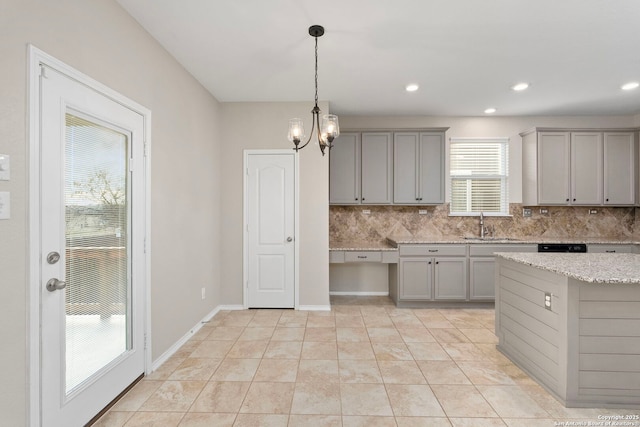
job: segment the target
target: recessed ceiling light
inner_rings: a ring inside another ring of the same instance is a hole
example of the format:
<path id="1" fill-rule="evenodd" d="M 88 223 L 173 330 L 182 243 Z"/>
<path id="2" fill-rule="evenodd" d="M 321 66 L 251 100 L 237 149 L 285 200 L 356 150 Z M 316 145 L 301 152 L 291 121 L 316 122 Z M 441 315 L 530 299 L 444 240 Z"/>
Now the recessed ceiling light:
<path id="1" fill-rule="evenodd" d="M 528 88 L 529 87 L 529 83 L 523 82 L 521 83 L 519 83 L 513 86 L 512 85 L 512 90 L 517 91 L 522 91 Z"/>
<path id="2" fill-rule="evenodd" d="M 484 113 L 487 114 L 492 114 L 496 112 L 497 110 L 494 108 L 488 108 L 484 110 Z"/>
<path id="3" fill-rule="evenodd" d="M 640 85 L 640 83 L 636 82 L 630 82 L 621 86 L 621 89 L 626 90 L 632 90 L 638 88 Z"/>
<path id="4" fill-rule="evenodd" d="M 405 88 L 406 91 L 409 92 L 414 92 L 418 90 L 419 89 L 419 85 L 415 84 L 408 84 Z"/>

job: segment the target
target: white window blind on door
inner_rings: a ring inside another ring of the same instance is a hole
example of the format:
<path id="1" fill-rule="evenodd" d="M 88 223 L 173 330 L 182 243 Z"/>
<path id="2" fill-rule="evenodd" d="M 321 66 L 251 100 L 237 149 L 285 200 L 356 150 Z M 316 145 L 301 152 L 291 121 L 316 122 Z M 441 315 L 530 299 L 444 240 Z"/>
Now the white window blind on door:
<path id="1" fill-rule="evenodd" d="M 508 194 L 508 138 L 451 138 L 450 143 L 450 170 L 451 190 L 450 215 L 476 215 L 482 212 L 497 215 L 509 215 Z"/>

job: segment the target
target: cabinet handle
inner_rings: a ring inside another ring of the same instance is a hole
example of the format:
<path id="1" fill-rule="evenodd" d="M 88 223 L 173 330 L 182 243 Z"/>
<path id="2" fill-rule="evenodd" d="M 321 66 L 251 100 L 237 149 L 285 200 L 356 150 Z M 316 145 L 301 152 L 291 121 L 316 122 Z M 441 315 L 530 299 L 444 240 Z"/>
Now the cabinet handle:
<path id="1" fill-rule="evenodd" d="M 576 199 L 576 198 L 574 198 L 573 200 L 575 203 Z"/>
<path id="2" fill-rule="evenodd" d="M 437 264 L 439 264 L 439 262 L 434 263 Z"/>
<path id="3" fill-rule="evenodd" d="M 604 200 L 608 202 L 609 200 L 609 198 L 606 198 L 608 199 Z"/>
<path id="4" fill-rule="evenodd" d="M 568 198 L 567 197 L 566 202 L 569 202 L 570 199 Z"/>
<path id="5" fill-rule="evenodd" d="M 429 261 L 428 264 L 431 265 L 432 263 L 433 262 Z"/>
<path id="6" fill-rule="evenodd" d="M 358 259 L 367 259 L 367 256 L 357 256 Z"/>
<path id="7" fill-rule="evenodd" d="M 429 249 L 428 252 L 434 253 L 440 251 L 436 249 L 437 250 L 431 249 Z"/>
<path id="8" fill-rule="evenodd" d="M 363 196 L 362 201 L 365 201 L 365 198 Z"/>
<path id="9" fill-rule="evenodd" d="M 355 200 L 358 201 L 359 200 L 356 196 Z"/>
<path id="10" fill-rule="evenodd" d="M 616 253 L 616 250 L 605 250 L 606 253 Z"/>

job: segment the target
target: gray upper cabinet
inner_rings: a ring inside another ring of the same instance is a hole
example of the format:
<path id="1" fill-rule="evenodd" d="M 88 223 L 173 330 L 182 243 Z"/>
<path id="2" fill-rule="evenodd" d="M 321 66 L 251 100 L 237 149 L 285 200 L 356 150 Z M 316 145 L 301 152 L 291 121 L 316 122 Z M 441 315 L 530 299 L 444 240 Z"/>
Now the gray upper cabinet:
<path id="1" fill-rule="evenodd" d="M 444 176 L 445 142 L 444 131 L 439 132 L 394 132 L 393 155 L 394 173 L 393 177 L 394 203 L 414 205 L 426 204 L 444 204 Z"/>
<path id="2" fill-rule="evenodd" d="M 631 132 L 618 133 L 608 132 L 604 132 L 604 205 L 633 205 L 635 201 L 636 185 L 638 181 L 638 171 L 635 166 L 637 158 L 635 138 L 635 134 Z"/>
<path id="3" fill-rule="evenodd" d="M 619 130 L 542 129 L 538 128 L 521 134 L 522 140 L 523 204 L 531 206 L 540 205 L 583 205 L 587 206 L 608 205 L 616 206 L 633 205 L 636 200 L 636 183 L 638 178 L 637 155 L 637 133 L 633 130 L 624 131 Z"/>
<path id="4" fill-rule="evenodd" d="M 602 133 L 598 132 L 571 132 L 571 197 L 570 204 L 575 205 L 597 205 L 602 203 L 603 197 L 603 156 Z"/>
<path id="5" fill-rule="evenodd" d="M 361 144 L 360 133 L 344 132 L 333 142 L 333 148 L 331 148 L 329 161 L 330 165 L 330 180 L 329 184 L 330 202 L 332 204 L 349 205 L 360 204 L 360 146 Z"/>
<path id="6" fill-rule="evenodd" d="M 330 154 L 330 203 L 340 205 L 375 204 L 390 204 L 392 200 L 392 134 L 388 132 L 343 132 L 333 144 Z"/>
<path id="7" fill-rule="evenodd" d="M 361 200 L 362 204 L 390 204 L 392 201 L 392 134 L 387 132 L 362 132 L 361 153 Z"/>

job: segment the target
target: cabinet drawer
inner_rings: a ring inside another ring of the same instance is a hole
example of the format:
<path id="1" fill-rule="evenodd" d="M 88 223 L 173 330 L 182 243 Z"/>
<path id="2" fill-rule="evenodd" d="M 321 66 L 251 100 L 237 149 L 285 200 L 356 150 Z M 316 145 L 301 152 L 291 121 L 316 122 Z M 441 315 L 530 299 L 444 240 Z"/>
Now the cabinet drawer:
<path id="1" fill-rule="evenodd" d="M 588 252 L 591 253 L 633 253 L 634 249 L 633 245 L 626 245 L 622 244 L 618 245 L 614 244 L 610 245 L 602 244 L 596 244 L 594 245 L 588 245 Z"/>
<path id="2" fill-rule="evenodd" d="M 382 262 L 382 255 L 380 251 L 345 251 L 345 262 Z"/>
<path id="3" fill-rule="evenodd" d="M 537 245 L 519 244 L 502 244 L 498 245 L 492 244 L 475 244 L 471 245 L 470 244 L 469 253 L 470 256 L 492 256 L 496 252 L 537 252 Z"/>
<path id="4" fill-rule="evenodd" d="M 332 263 L 344 263 L 345 261 L 345 255 L 344 251 L 333 251 L 333 250 L 329 252 L 329 262 Z"/>
<path id="5" fill-rule="evenodd" d="M 466 245 L 401 245 L 399 248 L 399 252 L 400 256 L 466 256 Z"/>

